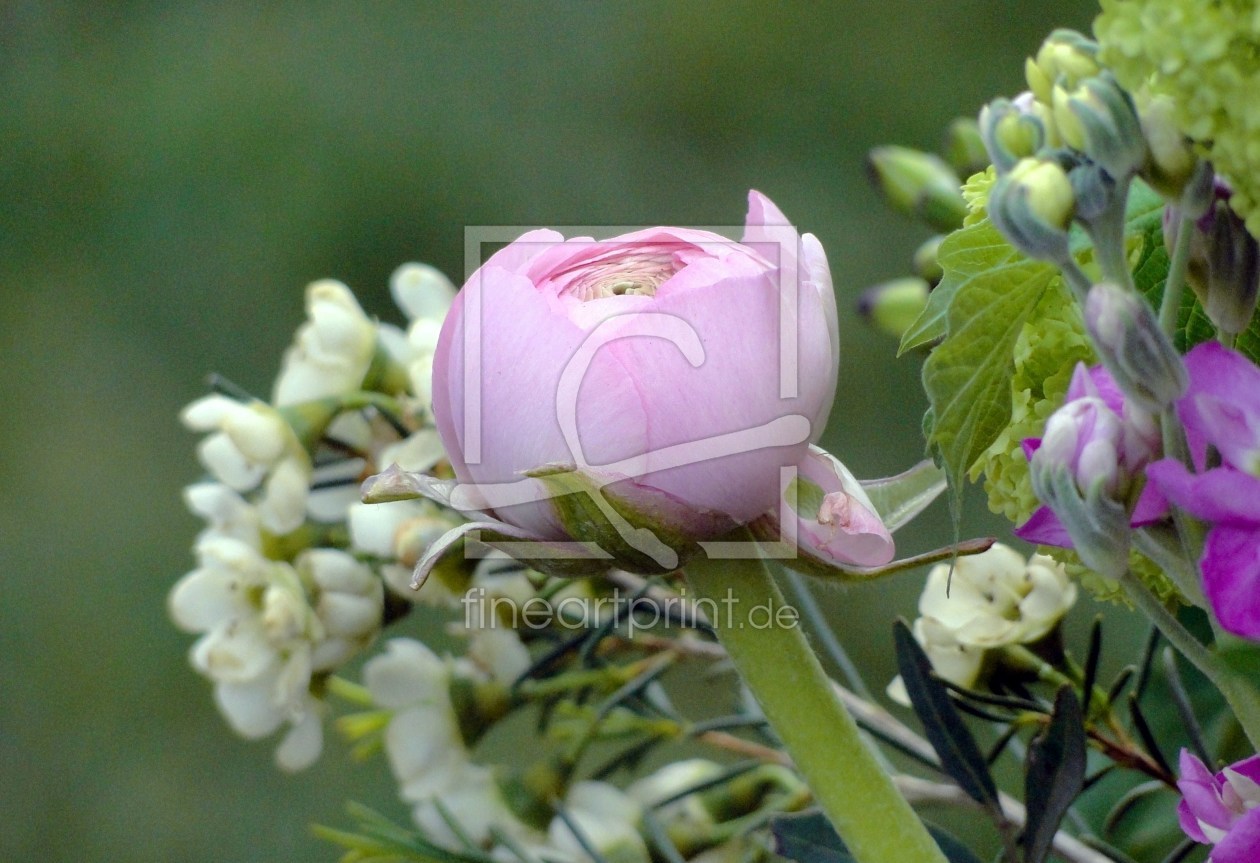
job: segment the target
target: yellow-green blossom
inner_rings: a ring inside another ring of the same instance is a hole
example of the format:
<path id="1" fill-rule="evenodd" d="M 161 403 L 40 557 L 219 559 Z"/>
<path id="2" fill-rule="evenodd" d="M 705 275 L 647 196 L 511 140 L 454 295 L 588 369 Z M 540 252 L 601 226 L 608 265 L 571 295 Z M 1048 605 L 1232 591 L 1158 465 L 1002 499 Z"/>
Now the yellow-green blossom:
<path id="1" fill-rule="evenodd" d="M 1094 32 L 1101 46 L 1100 58 L 1131 93 L 1146 89 L 1152 96 L 1165 95 L 1172 99 L 1174 121 L 1235 188 L 1231 203 L 1254 235 L 1260 232 L 1260 104 L 1255 98 L 1260 89 L 1260 8 L 1251 0 L 1102 0 L 1102 13 L 1094 23 Z"/>

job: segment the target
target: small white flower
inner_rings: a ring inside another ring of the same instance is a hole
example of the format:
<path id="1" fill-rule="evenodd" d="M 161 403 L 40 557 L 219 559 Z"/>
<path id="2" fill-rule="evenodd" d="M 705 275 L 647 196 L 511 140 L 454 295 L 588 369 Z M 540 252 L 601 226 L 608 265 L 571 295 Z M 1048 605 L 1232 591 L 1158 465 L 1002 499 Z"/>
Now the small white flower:
<path id="1" fill-rule="evenodd" d="M 971 688 L 975 685 L 983 666 L 986 650 L 982 648 L 965 644 L 957 640 L 954 631 L 933 618 L 917 618 L 912 627 L 913 635 L 922 647 L 934 671 L 940 678 L 965 688 Z M 886 692 L 893 701 L 907 707 L 911 704 L 902 676 L 898 675 L 888 685 Z"/>
<path id="2" fill-rule="evenodd" d="M 1046 635 L 1074 604 L 1078 590 L 1061 565 L 1045 555 L 1035 555 L 1029 560 L 1005 545 L 996 544 L 984 553 L 958 558 L 951 577 L 949 564 L 938 565 L 931 570 L 919 602 L 920 615 L 937 621 L 952 632 L 955 639 L 967 645 L 983 648 L 1036 641 Z"/>
<path id="3" fill-rule="evenodd" d="M 395 711 L 385 732 L 385 750 L 402 797 L 412 803 L 424 801 L 453 787 L 470 760 L 459 726 L 459 719 L 450 700 L 452 667 L 423 644 L 412 639 L 392 639 L 386 645 L 385 652 L 369 660 L 364 667 L 363 680 L 377 705 Z"/>
<path id="4" fill-rule="evenodd" d="M 259 516 L 256 509 L 247 502 L 236 492 L 224 484 L 215 482 L 202 482 L 187 486 L 184 490 L 185 503 L 190 511 L 207 522 L 207 526 L 199 536 L 198 541 L 216 538 L 228 538 L 237 540 L 257 549 L 260 543 Z"/>
<path id="5" fill-rule="evenodd" d="M 337 669 L 373 638 L 379 629 L 383 605 L 383 588 L 368 568 L 344 552 L 330 549 L 307 550 L 292 565 L 266 559 L 254 544 L 221 534 L 208 533 L 197 545 L 199 567 L 178 582 L 169 596 L 171 618 L 182 628 L 202 634 L 189 653 L 193 667 L 215 683 L 215 701 L 236 733 L 252 738 L 269 735 L 287 721 L 292 727 L 277 751 L 277 762 L 285 769 L 300 769 L 316 759 L 322 746 L 322 705 L 310 693 L 312 674 Z M 211 490 L 198 490 L 197 502 L 233 505 L 232 500 Z"/>
<path id="6" fill-rule="evenodd" d="M 639 828 L 643 810 L 631 797 L 606 782 L 587 781 L 573 784 L 565 798 L 572 827 L 557 816 L 550 824 L 548 836 L 550 846 L 570 860 L 592 863 L 592 859 L 573 830 L 579 831 L 584 839 L 609 863 L 648 863 L 650 856 Z"/>
<path id="7" fill-rule="evenodd" d="M 1062 566 L 1048 556 L 1037 554 L 1028 559 L 1003 544 L 996 544 L 981 554 L 958 558 L 951 572 L 947 563 L 932 568 L 919 601 L 920 616 L 911 629 L 939 677 L 963 687 L 972 688 L 981 674 L 986 651 L 1010 645 L 1034 643 L 1049 634 L 1075 602 L 1077 589 Z M 888 686 L 889 697 L 905 706 L 910 703 L 900 676 Z"/>
<path id="8" fill-rule="evenodd" d="M 376 324 L 367 317 L 349 289 L 337 280 L 325 279 L 309 284 L 306 293 L 307 322 L 298 329 L 293 344 L 286 353 L 273 390 L 273 401 L 276 406 L 286 406 L 358 390 L 370 367 L 376 347 Z"/>
<path id="9" fill-rule="evenodd" d="M 410 321 L 403 357 L 408 373 L 412 394 L 427 408 L 432 398 L 432 363 L 441 327 L 456 293 L 455 287 L 448 278 L 432 266 L 412 263 L 401 266 L 392 274 L 390 282 L 391 295 Z"/>
<path id="10" fill-rule="evenodd" d="M 438 807 L 439 801 L 464 835 L 483 848 L 490 846 L 496 832 L 507 834 L 520 846 L 533 851 L 542 850 L 545 840 L 543 834 L 521 822 L 509 807 L 491 769 L 469 763 L 453 780 L 440 796 L 427 798 L 413 806 L 413 820 L 426 837 L 447 848 L 462 849 L 463 843 Z"/>
<path id="11" fill-rule="evenodd" d="M 458 597 L 443 585 L 441 578 L 433 578 L 419 591 L 410 588 L 413 569 L 430 545 L 454 526 L 436 505 L 424 500 L 406 500 L 374 504 L 352 504 L 346 513 L 352 548 L 382 559 L 381 575 L 393 593 L 411 602 L 422 602 L 429 605 L 452 606 L 458 602 Z"/>
<path id="12" fill-rule="evenodd" d="M 276 409 L 258 401 L 245 404 L 221 395 L 210 395 L 188 405 L 181 414 L 184 424 L 195 431 L 212 432 L 197 446 L 199 458 L 208 471 L 223 484 L 238 492 L 250 491 L 263 484 L 257 510 L 260 525 L 271 533 L 282 535 L 294 530 L 304 522 L 311 471 L 309 459 L 288 424 Z"/>
<path id="13" fill-rule="evenodd" d="M 676 833 L 685 836 L 704 836 L 710 831 L 716 820 L 697 793 L 688 794 L 663 806 L 659 804 L 720 775 L 724 771 L 720 764 L 705 759 L 696 758 L 670 763 L 650 774 L 637 780 L 626 789 L 626 794 L 646 809 L 654 807 L 656 816 L 672 835 Z"/>

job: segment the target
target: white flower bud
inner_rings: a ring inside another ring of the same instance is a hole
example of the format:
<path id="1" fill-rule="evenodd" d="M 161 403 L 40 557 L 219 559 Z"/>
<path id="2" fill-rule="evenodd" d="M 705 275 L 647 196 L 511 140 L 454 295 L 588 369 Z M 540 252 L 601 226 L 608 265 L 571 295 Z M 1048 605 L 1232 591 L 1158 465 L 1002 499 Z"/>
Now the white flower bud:
<path id="1" fill-rule="evenodd" d="M 390 278 L 390 292 L 396 304 L 412 321 L 431 320 L 439 324 L 445 316 L 456 294 L 456 287 L 441 271 L 427 264 L 407 263 L 396 269 Z"/>

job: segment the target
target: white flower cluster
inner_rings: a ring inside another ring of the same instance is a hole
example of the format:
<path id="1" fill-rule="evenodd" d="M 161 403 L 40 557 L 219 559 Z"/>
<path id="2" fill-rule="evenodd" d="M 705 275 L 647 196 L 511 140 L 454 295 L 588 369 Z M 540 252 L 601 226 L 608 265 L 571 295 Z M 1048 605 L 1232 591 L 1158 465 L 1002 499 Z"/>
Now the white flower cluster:
<path id="1" fill-rule="evenodd" d="M 170 614 L 181 628 L 203 634 L 190 651 L 194 668 L 215 682 L 215 701 L 233 728 L 245 738 L 266 737 L 287 721 L 291 727 L 276 753 L 278 764 L 289 771 L 305 768 L 317 758 L 322 748 L 322 709 L 311 692 L 312 677 L 335 670 L 373 638 L 380 627 L 383 593 L 381 582 L 370 569 L 345 552 L 329 548 L 306 549 L 291 563 L 267 559 L 257 544 L 211 529 L 197 543 L 198 567 L 179 581 L 169 596 Z M 248 505 L 225 486 L 206 484 L 188 489 L 189 505 L 202 512 L 228 514 L 234 529 L 246 531 L 252 518 Z"/>
<path id="2" fill-rule="evenodd" d="M 409 332 L 369 319 L 346 286 L 330 279 L 313 283 L 306 291 L 306 319 L 286 352 L 269 403 L 216 393 L 194 401 L 180 415 L 186 427 L 206 434 L 196 451 L 211 479 L 186 488 L 185 499 L 192 512 L 207 521 L 195 547 L 198 567 L 180 580 L 169 596 L 170 615 L 181 628 L 201 635 L 189 653 L 194 668 L 213 682 L 216 703 L 233 729 L 248 738 L 264 737 L 289 724 L 275 757 L 283 769 L 298 770 L 312 763 L 322 750 L 323 680 L 376 638 L 383 620 L 386 583 L 407 600 L 415 596 L 399 578 L 381 578 L 415 562 L 425 545 L 449 525 L 438 520 L 431 529 L 407 532 L 404 549 L 370 534 L 347 550 L 336 536 L 358 502 L 358 482 L 364 472 L 380 470 L 395 462 L 410 470 L 430 470 L 444 455 L 430 418 L 428 372 L 441 323 L 456 290 L 432 267 L 410 264 L 394 272 L 391 291 L 410 320 Z M 386 416 L 380 405 L 394 405 L 397 415 Z"/>
<path id="3" fill-rule="evenodd" d="M 952 568 L 944 563 L 931 569 L 919 601 L 919 615 L 911 628 L 940 678 L 970 689 L 978 682 L 988 651 L 1011 645 L 1034 643 L 1049 634 L 1075 602 L 1078 590 L 1061 565 L 1046 555 L 1036 554 L 1028 559 L 1000 542 L 981 554 L 959 558 Z M 889 696 L 900 704 L 910 704 L 902 681 L 898 676 L 888 688 Z"/>
<path id="4" fill-rule="evenodd" d="M 385 751 L 398 784 L 400 797 L 412 807 L 413 820 L 429 839 L 457 851 L 466 840 L 488 849 L 505 839 L 543 859 L 581 863 L 592 861 L 583 844 L 590 843 L 605 860 L 620 863 L 646 863 L 650 860 L 640 829 L 641 808 L 634 798 L 607 783 L 590 781 L 573 784 L 564 799 L 568 821 L 556 816 L 545 831 L 526 824 L 510 807 L 492 768 L 474 762 L 465 741 L 464 724 L 451 699 L 452 687 L 496 679 L 467 658 L 441 659 L 422 643 L 411 639 L 393 639 L 386 646 L 385 652 L 366 663 L 363 679 L 376 705 L 392 712 L 384 736 Z M 503 860 L 517 859 L 504 852 Z"/>

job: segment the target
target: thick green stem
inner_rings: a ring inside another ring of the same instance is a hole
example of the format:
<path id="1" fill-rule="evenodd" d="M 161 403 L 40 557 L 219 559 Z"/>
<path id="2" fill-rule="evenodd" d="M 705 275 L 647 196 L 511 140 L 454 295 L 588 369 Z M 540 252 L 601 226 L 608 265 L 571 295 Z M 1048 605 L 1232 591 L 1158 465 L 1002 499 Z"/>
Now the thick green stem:
<path id="1" fill-rule="evenodd" d="M 688 564 L 687 579 L 718 633 L 721 642 L 824 811 L 858 863 L 948 863 L 926 829 L 861 738 L 858 726 L 833 691 L 831 684 L 792 615 L 778 615 L 788 604 L 761 559 L 700 560 Z"/>
<path id="2" fill-rule="evenodd" d="M 1138 609 L 1147 615 L 1165 638 L 1221 692 L 1253 747 L 1260 751 L 1260 694 L 1251 681 L 1240 677 L 1187 630 L 1153 593 L 1131 572 L 1127 572 L 1120 580 L 1126 594 Z"/>

